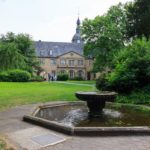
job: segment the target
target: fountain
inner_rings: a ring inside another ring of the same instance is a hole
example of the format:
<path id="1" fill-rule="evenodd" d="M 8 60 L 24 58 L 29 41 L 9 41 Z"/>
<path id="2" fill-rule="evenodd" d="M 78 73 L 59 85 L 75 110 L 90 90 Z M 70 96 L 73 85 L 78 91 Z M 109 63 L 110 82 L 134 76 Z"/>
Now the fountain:
<path id="1" fill-rule="evenodd" d="M 87 105 L 89 109 L 89 116 L 92 117 L 98 117 L 102 115 L 102 111 L 105 106 L 106 101 L 109 102 L 114 102 L 115 98 L 116 98 L 117 94 L 116 92 L 111 92 L 106 91 L 102 92 L 76 92 L 75 94 L 78 99 L 82 100 L 87 102 Z"/>
<path id="2" fill-rule="evenodd" d="M 113 103 L 118 93 L 112 92 L 76 92 L 75 96 L 82 101 L 70 102 L 55 102 L 38 106 L 33 112 L 32 114 L 26 115 L 23 118 L 23 120 L 32 123 L 54 130 L 65 133 L 71 135 L 80 135 L 85 136 L 90 135 L 94 136 L 100 135 L 98 136 L 111 135 L 109 136 L 116 135 L 150 135 L 150 108 L 144 108 L 149 110 L 145 113 L 141 111 L 137 111 L 139 108 L 139 106 L 132 106 L 128 107 L 124 104 L 119 105 L 119 107 L 115 107 L 116 103 Z M 141 110 L 143 109 L 142 105 Z"/>

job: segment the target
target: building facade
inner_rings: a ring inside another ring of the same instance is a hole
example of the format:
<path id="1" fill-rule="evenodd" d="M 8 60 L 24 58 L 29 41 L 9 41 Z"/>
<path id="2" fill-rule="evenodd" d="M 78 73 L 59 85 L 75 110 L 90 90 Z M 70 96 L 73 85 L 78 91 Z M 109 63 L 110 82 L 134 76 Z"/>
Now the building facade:
<path id="1" fill-rule="evenodd" d="M 94 79 L 94 74 L 91 72 L 93 64 L 93 59 L 88 59 L 84 57 L 83 52 L 83 42 L 81 37 L 80 28 L 80 21 L 78 17 L 77 23 L 76 32 L 72 39 L 72 42 L 68 43 L 64 42 L 49 42 L 39 41 L 35 42 L 35 45 L 36 53 L 40 62 L 41 66 L 43 69 L 44 71 L 40 74 L 46 79 L 48 79 L 48 74 L 49 74 L 54 77 L 55 77 L 59 74 L 68 74 L 70 79 L 72 79 L 76 77 L 81 77 L 86 80 L 89 80 Z"/>

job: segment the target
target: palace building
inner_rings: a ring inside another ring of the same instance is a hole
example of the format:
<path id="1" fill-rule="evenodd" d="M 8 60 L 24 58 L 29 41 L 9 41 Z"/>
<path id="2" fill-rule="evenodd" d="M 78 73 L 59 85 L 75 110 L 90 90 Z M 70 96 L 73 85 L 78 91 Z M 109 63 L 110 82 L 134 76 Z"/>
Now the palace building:
<path id="1" fill-rule="evenodd" d="M 83 48 L 84 44 L 82 39 L 81 37 L 80 24 L 80 20 L 78 17 L 77 23 L 76 32 L 72 39 L 72 42 L 68 43 L 64 42 L 49 42 L 39 41 L 35 42 L 35 45 L 36 53 L 39 59 L 41 66 L 42 67 L 44 71 L 40 74 L 43 76 L 47 79 L 48 79 L 48 74 L 49 74 L 54 77 L 55 76 L 56 76 L 59 74 L 64 74 L 64 73 L 68 74 L 70 79 L 72 79 L 76 77 L 81 77 L 86 80 L 89 80 L 94 79 L 94 74 L 91 72 L 93 64 L 93 59 L 88 58 L 88 59 L 84 57 L 83 52 Z"/>

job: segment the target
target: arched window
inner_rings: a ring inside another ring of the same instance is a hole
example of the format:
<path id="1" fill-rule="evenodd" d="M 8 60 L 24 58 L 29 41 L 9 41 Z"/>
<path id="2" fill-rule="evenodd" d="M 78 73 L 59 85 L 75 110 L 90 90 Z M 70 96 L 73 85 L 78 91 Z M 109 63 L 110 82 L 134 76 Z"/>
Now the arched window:
<path id="1" fill-rule="evenodd" d="M 70 80 L 71 79 L 73 79 L 75 74 L 74 70 L 70 70 L 69 73 Z"/>
<path id="2" fill-rule="evenodd" d="M 83 79 L 83 75 L 85 73 L 81 70 L 79 70 L 78 73 L 78 77 L 82 77 Z"/>

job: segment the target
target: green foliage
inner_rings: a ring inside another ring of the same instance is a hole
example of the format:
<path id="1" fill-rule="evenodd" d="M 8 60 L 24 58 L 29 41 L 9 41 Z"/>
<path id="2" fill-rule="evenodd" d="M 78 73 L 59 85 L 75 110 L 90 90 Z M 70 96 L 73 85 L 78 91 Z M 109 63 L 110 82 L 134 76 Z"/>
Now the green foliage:
<path id="1" fill-rule="evenodd" d="M 148 40 L 150 36 L 150 27 L 149 29 L 150 21 L 150 1 L 148 0 L 136 0 L 133 2 L 127 3 L 125 7 L 126 8 L 127 16 L 127 32 L 128 30 L 127 34 L 129 38 L 132 37 L 140 37 L 140 38 L 144 35 L 147 39 Z"/>
<path id="2" fill-rule="evenodd" d="M 149 29 L 150 21 L 150 1 L 148 0 L 136 0 L 133 2 L 129 2 L 123 5 L 124 4 L 119 4 L 110 8 L 107 13 L 101 16 L 100 16 L 95 17 L 95 19 L 86 19 L 83 21 L 82 30 L 82 35 L 85 41 L 84 54 L 88 57 L 94 57 L 95 61 L 93 70 L 96 71 L 104 71 L 106 67 L 107 68 L 114 68 L 114 65 L 112 61 L 115 54 L 122 49 L 125 45 L 131 43 L 132 39 L 141 38 L 144 36 L 148 40 L 149 40 L 150 34 L 150 27 Z"/>
<path id="3" fill-rule="evenodd" d="M 68 78 L 68 74 L 60 74 L 57 76 L 57 80 L 60 81 L 67 81 L 69 77 Z"/>
<path id="4" fill-rule="evenodd" d="M 6 144 L 3 140 L 0 140 L 0 150 L 5 150 Z"/>
<path id="5" fill-rule="evenodd" d="M 0 82 L 6 82 L 10 81 L 9 77 L 8 72 L 0 72 Z"/>
<path id="6" fill-rule="evenodd" d="M 76 76 L 76 78 L 75 76 L 72 80 L 71 78 L 70 80 L 83 81 L 84 80 L 83 77 Z"/>
<path id="7" fill-rule="evenodd" d="M 14 43 L 9 43 L 1 42 L 0 40 L 0 70 L 2 71 L 10 69 L 19 68 L 21 68 L 25 66 L 25 57 L 19 53 L 19 50 Z"/>
<path id="8" fill-rule="evenodd" d="M 100 75 L 96 81 L 96 88 L 99 90 L 106 90 L 108 86 L 109 83 L 108 82 L 106 78 L 106 73 L 104 73 Z"/>
<path id="9" fill-rule="evenodd" d="M 30 81 L 28 80 L 32 77 L 31 76 L 29 72 L 17 69 L 18 70 L 12 70 L 5 72 L 1 72 L 0 75 L 0 81 L 3 82 L 1 81 L 6 82 L 25 82 Z"/>
<path id="10" fill-rule="evenodd" d="M 122 4 L 119 4 L 119 5 L 111 7 L 108 12 L 104 15 L 95 17 L 95 19 L 91 20 L 90 19 L 86 19 L 83 21 L 82 30 L 82 35 L 86 43 L 84 48 L 84 52 L 85 56 L 89 57 L 94 57 L 95 59 L 94 70 L 96 71 L 100 71 L 104 69 L 109 66 L 109 67 L 112 66 L 112 58 L 115 52 L 124 47 L 124 43 L 126 30 L 126 14 Z"/>
<path id="11" fill-rule="evenodd" d="M 149 93 L 150 89 L 150 85 L 146 86 L 144 88 L 138 89 L 137 89 L 133 91 L 129 94 L 128 95 L 126 94 L 121 94 L 117 97 L 116 102 L 120 103 L 124 103 L 137 104 L 145 104 L 150 106 L 150 91 Z"/>
<path id="12" fill-rule="evenodd" d="M 4 35 L 2 35 L 0 39 L 0 69 L 1 71 L 5 71 L 11 69 L 19 69 L 26 70 L 31 73 L 33 73 L 33 69 L 38 67 L 39 65 L 39 63 L 37 61 L 35 51 L 33 47 L 33 43 L 31 37 L 27 34 L 21 34 L 15 35 L 15 34 L 11 32 Z"/>
<path id="13" fill-rule="evenodd" d="M 2 139 L 0 139 L 0 150 L 16 150 L 14 148 L 10 147 L 8 147 L 8 144 Z"/>
<path id="14" fill-rule="evenodd" d="M 9 71 L 8 74 L 10 81 L 15 82 L 25 82 L 29 81 L 30 77 L 31 79 L 31 74 L 29 72 L 21 70 L 11 70 L 13 71 Z"/>
<path id="15" fill-rule="evenodd" d="M 98 89 L 104 89 L 113 90 L 124 93 L 128 93 L 137 88 L 141 88 L 145 86 L 150 83 L 150 42 L 145 40 L 144 38 L 141 40 L 137 39 L 130 45 L 123 49 L 114 57 L 115 69 L 109 74 L 105 77 L 103 78 L 101 82 L 97 82 L 98 86 L 97 85 Z M 104 83 L 105 85 L 106 86 L 102 87 Z"/>
<path id="16" fill-rule="evenodd" d="M 41 82 L 45 80 L 42 76 L 35 76 L 31 77 L 30 81 L 35 82 L 33 81 Z"/>

